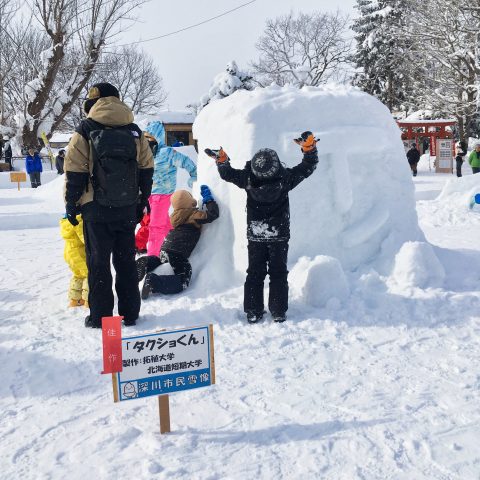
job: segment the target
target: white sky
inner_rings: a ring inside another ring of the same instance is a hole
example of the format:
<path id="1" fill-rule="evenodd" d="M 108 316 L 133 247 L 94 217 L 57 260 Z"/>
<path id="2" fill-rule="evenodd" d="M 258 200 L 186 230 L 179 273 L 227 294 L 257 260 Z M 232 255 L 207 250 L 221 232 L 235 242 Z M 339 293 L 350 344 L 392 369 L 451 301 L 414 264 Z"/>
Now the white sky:
<path id="1" fill-rule="evenodd" d="M 207 92 L 215 75 L 224 69 L 229 61 L 235 60 L 240 68 L 246 68 L 250 61 L 257 58 L 255 43 L 263 31 L 266 19 L 275 17 L 292 11 L 333 11 L 339 9 L 353 15 L 355 0 L 257 0 L 256 2 L 211 22 L 166 38 L 144 43 L 141 45 L 154 59 L 164 80 L 164 85 L 169 94 L 166 107 L 170 109 L 184 109 L 187 104 L 198 99 Z M 247 2 L 249 0 L 180 0 L 174 1 L 152 0 L 135 13 L 140 21 L 119 37 L 117 43 L 126 43 L 162 35 L 208 19 Z"/>

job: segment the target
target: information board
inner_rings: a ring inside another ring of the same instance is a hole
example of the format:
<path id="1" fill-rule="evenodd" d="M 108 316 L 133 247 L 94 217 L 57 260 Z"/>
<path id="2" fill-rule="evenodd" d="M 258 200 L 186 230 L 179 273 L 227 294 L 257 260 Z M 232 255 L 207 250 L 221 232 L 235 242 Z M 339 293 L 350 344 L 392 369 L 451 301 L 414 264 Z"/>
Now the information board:
<path id="1" fill-rule="evenodd" d="M 114 383 L 114 401 L 122 401 L 156 395 L 164 395 L 174 392 L 208 386 L 215 383 L 214 351 L 213 344 L 213 325 L 171 331 L 164 331 L 147 335 L 122 338 L 122 371 L 114 374 L 116 379 Z"/>
<path id="2" fill-rule="evenodd" d="M 451 173 L 453 169 L 453 139 L 437 139 L 436 166 L 436 172 L 443 173 Z"/>

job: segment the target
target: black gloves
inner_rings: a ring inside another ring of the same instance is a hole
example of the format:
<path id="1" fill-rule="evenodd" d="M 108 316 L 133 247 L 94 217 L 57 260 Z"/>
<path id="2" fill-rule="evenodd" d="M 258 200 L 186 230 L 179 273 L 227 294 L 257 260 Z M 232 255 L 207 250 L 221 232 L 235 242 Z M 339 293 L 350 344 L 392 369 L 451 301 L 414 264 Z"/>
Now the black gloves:
<path id="1" fill-rule="evenodd" d="M 76 204 L 68 203 L 66 205 L 66 216 L 67 220 L 71 223 L 72 226 L 77 226 L 79 223 L 75 216 L 80 213 L 80 209 L 79 209 Z"/>

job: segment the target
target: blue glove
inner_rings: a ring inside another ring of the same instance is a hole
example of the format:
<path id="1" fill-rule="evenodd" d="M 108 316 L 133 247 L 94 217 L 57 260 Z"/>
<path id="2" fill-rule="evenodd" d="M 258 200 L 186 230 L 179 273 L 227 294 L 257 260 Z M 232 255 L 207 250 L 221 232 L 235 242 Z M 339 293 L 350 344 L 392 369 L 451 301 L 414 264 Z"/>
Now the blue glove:
<path id="1" fill-rule="evenodd" d="M 207 185 L 203 185 L 200 187 L 200 191 L 202 198 L 204 204 L 205 204 L 211 201 L 214 201 L 214 199 L 210 190 L 208 186 Z"/>

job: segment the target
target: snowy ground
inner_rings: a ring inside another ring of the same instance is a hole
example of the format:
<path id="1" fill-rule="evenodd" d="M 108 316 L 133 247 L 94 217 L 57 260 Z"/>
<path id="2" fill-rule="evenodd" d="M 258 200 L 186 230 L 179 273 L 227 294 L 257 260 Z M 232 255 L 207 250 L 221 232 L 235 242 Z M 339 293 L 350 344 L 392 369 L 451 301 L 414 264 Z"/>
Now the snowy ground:
<path id="1" fill-rule="evenodd" d="M 435 175 L 423 169 L 415 180 L 420 224 L 448 273 L 444 289 L 414 289 L 393 294 L 377 276 L 364 276 L 345 305 L 316 310 L 299 303 L 292 302 L 287 323 L 278 326 L 268 319 L 262 324 L 248 327 L 238 314 L 242 296 L 241 287 L 206 299 L 199 284 L 186 295 L 148 300 L 142 307 L 142 321 L 128 333 L 150 331 L 156 328 L 214 323 L 215 333 L 217 386 L 171 395 L 172 434 L 160 436 L 156 398 L 113 404 L 110 377 L 101 375 L 101 333 L 83 328 L 84 311 L 65 309 L 69 272 L 62 258 L 63 247 L 56 223 L 62 206 L 44 208 L 39 201 L 48 197 L 48 184 L 37 191 L 0 190 L 0 360 L 1 364 L 0 407 L 0 478 L 5 479 L 115 479 L 119 478 L 226 479 L 339 479 L 471 480 L 480 478 L 480 370 L 480 276 L 480 212 L 445 205 L 435 199 L 449 175 Z"/>

